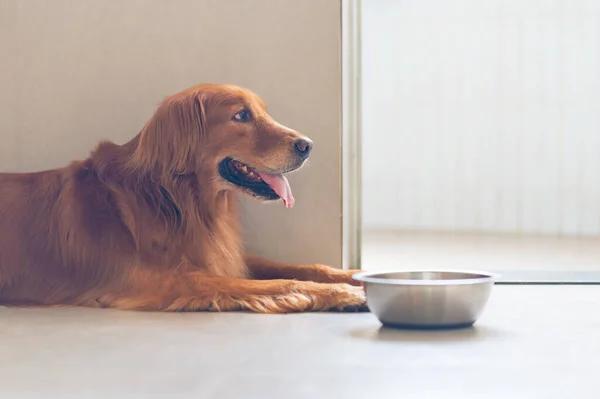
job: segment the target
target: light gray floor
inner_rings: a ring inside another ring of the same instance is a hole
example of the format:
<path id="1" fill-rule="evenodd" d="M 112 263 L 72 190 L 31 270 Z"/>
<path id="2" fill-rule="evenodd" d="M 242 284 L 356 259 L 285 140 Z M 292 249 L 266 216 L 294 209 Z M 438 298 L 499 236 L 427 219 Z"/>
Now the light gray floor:
<path id="1" fill-rule="evenodd" d="M 211 314 L 168 314 L 79 309 L 18 309 L 0 308 L 0 398 L 137 398 L 154 397 L 177 398 L 275 398 L 280 399 L 313 398 L 433 398 L 521 398 L 532 399 L 597 398 L 600 391 L 600 286 L 496 286 L 486 311 L 473 329 L 436 332 L 383 330 L 372 314 L 299 314 L 295 315 Z"/>

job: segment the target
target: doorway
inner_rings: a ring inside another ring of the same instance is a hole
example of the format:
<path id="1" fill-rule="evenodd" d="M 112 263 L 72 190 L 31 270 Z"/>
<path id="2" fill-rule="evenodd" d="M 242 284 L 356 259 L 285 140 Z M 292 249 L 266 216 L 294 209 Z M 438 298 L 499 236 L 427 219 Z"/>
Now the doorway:
<path id="1" fill-rule="evenodd" d="M 600 276 L 600 148 L 600 68 L 600 23 L 596 16 L 599 6 L 581 1 L 486 2 L 429 0 L 422 2 L 361 2 L 357 13 L 360 50 L 356 64 L 360 71 L 356 122 L 359 132 L 360 175 L 356 180 L 361 192 L 360 223 L 360 267 L 366 270 L 432 268 L 496 270 L 507 276 L 531 275 L 531 271 L 591 272 L 590 276 Z"/>

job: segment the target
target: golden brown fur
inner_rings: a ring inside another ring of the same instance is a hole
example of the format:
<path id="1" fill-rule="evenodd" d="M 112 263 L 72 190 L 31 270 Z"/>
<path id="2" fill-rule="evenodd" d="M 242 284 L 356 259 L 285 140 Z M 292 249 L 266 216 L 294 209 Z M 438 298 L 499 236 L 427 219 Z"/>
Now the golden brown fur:
<path id="1" fill-rule="evenodd" d="M 252 92 L 235 86 L 200 85 L 166 99 L 140 133 L 126 144 L 101 143 L 86 160 L 75 162 L 64 168 L 28 174 L 0 174 L 0 304 L 45 306 L 62 305 L 165 311 L 246 310 L 266 313 L 342 309 L 364 309 L 364 289 L 352 285 L 351 273 L 319 265 L 284 265 L 244 255 L 236 213 L 237 188 L 219 176 L 216 165 L 226 157 L 234 157 L 261 170 L 284 171 L 297 164 L 290 150 L 300 135 L 274 121 L 266 112 L 264 103 Z M 252 122 L 239 123 L 231 117 L 244 108 L 252 114 Z"/>

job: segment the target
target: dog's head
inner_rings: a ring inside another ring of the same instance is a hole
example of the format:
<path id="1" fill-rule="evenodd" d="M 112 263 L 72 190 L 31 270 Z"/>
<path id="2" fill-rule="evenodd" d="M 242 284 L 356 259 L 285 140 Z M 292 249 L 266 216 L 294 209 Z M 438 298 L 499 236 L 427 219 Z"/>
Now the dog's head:
<path id="1" fill-rule="evenodd" d="M 140 161 L 154 165 L 148 167 L 157 170 L 165 179 L 177 175 L 195 173 L 224 190 L 236 190 L 261 200 L 276 200 L 281 198 L 287 207 L 293 206 L 294 200 L 288 181 L 284 174 L 300 168 L 307 160 L 311 152 L 313 144 L 311 140 L 295 131 L 276 122 L 267 112 L 264 102 L 252 91 L 231 85 L 201 85 L 167 98 L 141 133 L 137 156 Z"/>

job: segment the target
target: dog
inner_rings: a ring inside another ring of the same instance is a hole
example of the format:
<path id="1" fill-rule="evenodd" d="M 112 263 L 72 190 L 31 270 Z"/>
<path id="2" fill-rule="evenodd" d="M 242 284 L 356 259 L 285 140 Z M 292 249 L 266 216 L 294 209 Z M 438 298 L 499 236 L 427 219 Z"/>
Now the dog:
<path id="1" fill-rule="evenodd" d="M 237 218 L 238 194 L 246 195 L 262 201 L 280 201 L 288 208 L 294 205 L 292 190 L 285 174 L 305 165 L 313 147 L 312 140 L 270 118 L 263 100 L 250 90 L 232 85 L 202 84 L 166 98 L 136 137 L 122 145 L 102 141 L 86 160 L 74 162 L 63 168 L 33 173 L 0 173 L 0 304 L 7 306 L 75 306 L 154 311 L 249 311 L 263 313 L 283 313 L 309 311 L 349 311 L 366 310 L 364 289 L 352 279 L 353 272 L 320 265 L 281 264 L 245 254 Z"/>

